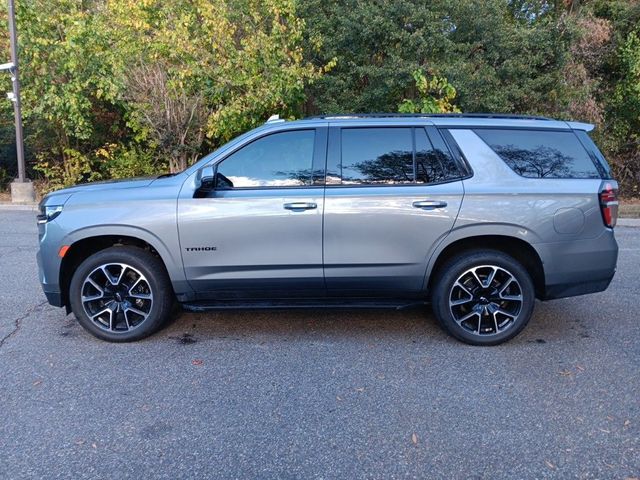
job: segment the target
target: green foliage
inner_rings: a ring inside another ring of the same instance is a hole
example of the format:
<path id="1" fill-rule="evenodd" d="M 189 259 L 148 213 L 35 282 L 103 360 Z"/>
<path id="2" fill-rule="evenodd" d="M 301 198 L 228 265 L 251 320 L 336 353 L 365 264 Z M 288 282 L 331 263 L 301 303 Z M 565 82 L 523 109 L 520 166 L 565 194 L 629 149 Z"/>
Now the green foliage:
<path id="1" fill-rule="evenodd" d="M 413 74 L 418 95 L 418 100 L 406 99 L 398 106 L 398 111 L 402 113 L 436 113 L 459 112 L 460 110 L 452 103 L 456 96 L 456 89 L 448 82 L 446 78 L 434 76 L 427 78 L 421 70 L 416 70 Z"/>
<path id="2" fill-rule="evenodd" d="M 305 84 L 317 77 L 320 71 L 304 61 L 301 49 L 303 21 L 295 16 L 295 2 L 291 0 L 228 0 L 220 3 L 207 0 L 170 0 L 163 2 L 118 0 L 112 2 L 106 15 L 107 24 L 118 31 L 118 39 L 111 48 L 122 53 L 119 57 L 130 60 L 122 69 L 128 123 L 141 139 L 153 141 L 161 154 L 169 158 L 172 171 L 183 169 L 200 155 L 204 145 L 215 147 L 244 131 L 258 125 L 274 112 L 287 116 L 295 115 L 303 101 Z"/>
<path id="3" fill-rule="evenodd" d="M 447 79 L 457 90 L 457 103 L 463 111 L 481 111 L 547 113 L 558 110 L 557 105 L 566 100 L 562 71 L 569 58 L 568 48 L 574 32 L 565 21 L 552 13 L 538 14 L 547 7 L 539 5 L 532 11 L 535 2 L 519 2 L 520 6 L 513 6 L 503 0 L 461 0 L 454 2 L 448 0 L 379 2 L 307 0 L 301 4 L 301 14 L 308 24 L 306 51 L 309 59 L 320 64 L 336 57 L 336 67 L 308 89 L 311 105 L 308 112 L 371 111 L 394 111 L 400 101 L 412 95 L 413 73 L 419 69 Z M 320 38 L 323 46 L 319 51 L 314 47 Z M 526 12 L 522 14 L 523 3 L 531 4 Z"/>
<path id="4" fill-rule="evenodd" d="M 629 32 L 623 44 L 619 48 L 618 55 L 621 78 L 615 87 L 612 105 L 617 114 L 616 122 L 619 126 L 616 132 L 620 137 L 636 141 L 640 140 L 640 39 L 637 32 Z"/>
<path id="5" fill-rule="evenodd" d="M 297 115 L 304 98 L 304 87 L 322 72 L 304 61 L 301 48 L 303 21 L 295 15 L 295 0 L 228 0 L 217 2 L 206 0 L 98 0 L 91 2 L 72 0 L 32 0 L 19 3 L 18 26 L 20 32 L 24 120 L 30 160 L 44 178 L 43 189 L 57 188 L 83 181 L 150 173 L 156 169 L 177 171 L 183 169 L 203 154 L 243 131 L 253 127 L 275 112 L 288 116 Z"/>
<path id="6" fill-rule="evenodd" d="M 505 10 L 503 0 L 489 0 L 485 2 L 461 1 L 452 3 L 450 11 L 450 32 L 447 36 L 447 49 L 444 57 L 437 60 L 442 72 L 457 89 L 459 106 L 465 111 L 476 112 L 497 112 L 557 115 L 562 113 L 570 91 L 566 87 L 562 73 L 570 58 L 569 48 L 575 33 L 570 23 L 563 17 L 556 19 L 552 14 L 527 17 L 525 22 L 519 15 L 514 17 Z"/>
<path id="7" fill-rule="evenodd" d="M 62 153 L 64 161 L 59 161 L 55 156 L 51 159 L 42 154 L 33 168 L 42 174 L 43 178 L 42 191 L 48 191 L 71 186 L 76 184 L 100 180 L 146 176 L 167 170 L 166 165 L 159 165 L 152 151 L 145 151 L 136 146 L 132 147 L 115 144 L 109 144 L 88 153 L 83 153 L 73 149 L 65 149 Z"/>
<path id="8" fill-rule="evenodd" d="M 100 164 L 100 169 L 104 178 L 125 178 L 150 176 L 159 172 L 168 170 L 167 165 L 158 164 L 153 151 L 144 150 L 137 146 L 129 147 L 116 144 L 110 144 L 96 151 L 96 156 Z"/>
<path id="9" fill-rule="evenodd" d="M 93 163 L 93 159 L 74 149 L 68 148 L 62 152 L 63 157 L 63 161 L 48 160 L 44 154 L 40 156 L 37 165 L 33 168 L 43 174 L 46 182 L 44 187 L 48 190 L 54 190 L 71 186 L 79 183 L 101 179 L 101 175 L 92 169 Z"/>
<path id="10" fill-rule="evenodd" d="M 8 184 L 12 181 L 12 177 L 9 174 L 6 168 L 2 167 L 0 167 L 0 190 L 7 188 Z"/>
<path id="11" fill-rule="evenodd" d="M 640 0 L 592 0 L 580 14 L 583 18 L 588 16 L 606 25 L 611 30 L 607 41 L 599 50 L 594 48 L 598 61 L 586 64 L 589 76 L 597 80 L 599 88 L 594 95 L 601 109 L 603 120 L 597 136 L 600 144 L 613 167 L 615 177 L 621 182 L 621 194 L 629 196 L 638 196 L 640 192 Z"/>

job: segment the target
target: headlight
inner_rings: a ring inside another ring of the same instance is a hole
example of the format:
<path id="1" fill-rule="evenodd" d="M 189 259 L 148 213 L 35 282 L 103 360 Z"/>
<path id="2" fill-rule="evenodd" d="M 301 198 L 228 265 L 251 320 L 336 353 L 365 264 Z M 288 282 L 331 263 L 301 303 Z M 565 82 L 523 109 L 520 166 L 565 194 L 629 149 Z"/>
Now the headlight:
<path id="1" fill-rule="evenodd" d="M 40 206 L 40 213 L 37 217 L 37 224 L 44 224 L 54 219 L 62 212 L 63 206 L 61 205 L 49 205 L 45 206 Z"/>

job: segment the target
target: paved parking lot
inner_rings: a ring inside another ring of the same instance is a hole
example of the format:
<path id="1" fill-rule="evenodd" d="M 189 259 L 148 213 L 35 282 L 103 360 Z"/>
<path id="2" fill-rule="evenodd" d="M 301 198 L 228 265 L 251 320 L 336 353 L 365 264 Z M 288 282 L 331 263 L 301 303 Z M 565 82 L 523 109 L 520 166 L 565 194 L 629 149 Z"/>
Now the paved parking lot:
<path id="1" fill-rule="evenodd" d="M 303 311 L 182 314 L 166 329 L 143 342 L 123 345 L 107 344 L 87 335 L 65 311 L 46 305 L 38 283 L 35 256 L 37 243 L 34 212 L 0 212 L 0 478 L 314 478 L 640 478 L 640 228 L 618 228 L 617 234 L 621 248 L 619 271 L 608 292 L 538 305 L 526 331 L 507 345 L 476 349 L 456 342 L 441 332 L 428 308 L 403 311 Z"/>

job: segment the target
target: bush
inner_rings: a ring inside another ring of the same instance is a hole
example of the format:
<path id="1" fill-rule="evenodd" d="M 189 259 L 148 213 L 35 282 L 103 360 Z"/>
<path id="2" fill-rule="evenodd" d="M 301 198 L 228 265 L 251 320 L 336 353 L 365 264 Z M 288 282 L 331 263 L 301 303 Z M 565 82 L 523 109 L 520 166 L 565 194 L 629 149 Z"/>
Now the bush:
<path id="1" fill-rule="evenodd" d="M 139 146 L 130 147 L 114 144 L 109 144 L 87 154 L 71 149 L 66 149 L 63 153 L 63 160 L 40 157 L 34 169 L 43 175 L 43 181 L 38 184 L 38 191 L 43 194 L 58 189 L 93 181 L 141 176 L 149 176 L 167 171 L 167 164 L 156 160 L 152 149 L 144 150 Z"/>
<path id="2" fill-rule="evenodd" d="M 0 167 L 0 190 L 4 190 L 9 187 L 8 186 L 12 179 L 11 174 L 10 176 L 6 168 Z"/>

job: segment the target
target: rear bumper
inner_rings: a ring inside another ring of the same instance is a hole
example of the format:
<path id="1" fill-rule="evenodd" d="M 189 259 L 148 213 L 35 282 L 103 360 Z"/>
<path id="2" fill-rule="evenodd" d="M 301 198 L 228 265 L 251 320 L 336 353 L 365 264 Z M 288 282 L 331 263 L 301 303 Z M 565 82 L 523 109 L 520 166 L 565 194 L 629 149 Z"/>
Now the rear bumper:
<path id="1" fill-rule="evenodd" d="M 569 297 L 582 295 L 600 292 L 606 290 L 613 279 L 613 275 L 607 279 L 575 283 L 571 283 L 552 285 L 546 287 L 544 300 L 548 300 Z"/>
<path id="2" fill-rule="evenodd" d="M 545 290 L 543 300 L 554 299 L 600 292 L 607 289 L 615 274 L 618 254 L 618 246 L 614 236 L 613 230 L 607 229 L 598 238 L 536 245 L 535 246 L 543 262 L 545 274 Z"/>

